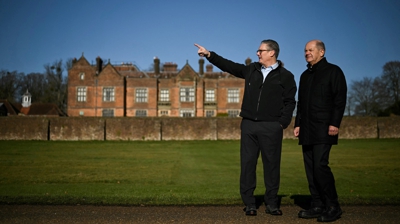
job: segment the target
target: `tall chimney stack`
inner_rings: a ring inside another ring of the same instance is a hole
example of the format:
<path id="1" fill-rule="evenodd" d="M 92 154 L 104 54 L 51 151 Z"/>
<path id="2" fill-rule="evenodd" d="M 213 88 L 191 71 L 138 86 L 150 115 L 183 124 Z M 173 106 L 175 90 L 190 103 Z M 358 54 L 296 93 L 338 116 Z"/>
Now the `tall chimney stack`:
<path id="1" fill-rule="evenodd" d="M 166 72 L 176 72 L 177 70 L 177 64 L 172 62 L 166 62 L 165 64 L 164 62 L 163 70 Z"/>
<path id="2" fill-rule="evenodd" d="M 213 66 L 211 64 L 207 64 L 209 65 L 206 65 L 206 72 L 208 73 L 212 73 L 213 71 Z"/>
<path id="3" fill-rule="evenodd" d="M 154 57 L 154 71 L 155 75 L 161 74 L 160 73 L 160 60 L 156 57 Z"/>
<path id="4" fill-rule="evenodd" d="M 205 59 L 201 58 L 199 60 L 199 74 L 202 75 L 204 74 L 204 60 Z"/>
<path id="5" fill-rule="evenodd" d="M 101 58 L 98 56 L 96 59 L 96 71 L 98 75 L 101 71 L 103 66 L 103 62 Z"/>

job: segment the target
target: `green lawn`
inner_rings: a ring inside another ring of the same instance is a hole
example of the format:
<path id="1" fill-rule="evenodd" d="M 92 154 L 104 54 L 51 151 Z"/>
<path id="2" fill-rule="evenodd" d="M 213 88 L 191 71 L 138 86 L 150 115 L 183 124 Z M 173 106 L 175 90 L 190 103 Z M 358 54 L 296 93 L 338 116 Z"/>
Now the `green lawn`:
<path id="1" fill-rule="evenodd" d="M 0 141 L 0 204 L 70 204 L 143 205 L 238 205 L 242 204 L 239 193 L 239 141 L 138 141 L 134 142 L 120 141 L 71 142 L 35 141 Z M 332 147 L 330 165 L 335 176 L 339 199 L 342 204 L 400 204 L 400 139 L 369 139 L 365 140 L 340 140 L 339 145 Z M 279 193 L 282 198 L 282 204 L 291 204 L 309 194 L 302 159 L 301 148 L 295 140 L 284 140 L 283 145 L 281 172 L 281 185 Z M 261 159 L 259 161 L 256 195 L 262 196 L 265 190 L 263 185 Z"/>

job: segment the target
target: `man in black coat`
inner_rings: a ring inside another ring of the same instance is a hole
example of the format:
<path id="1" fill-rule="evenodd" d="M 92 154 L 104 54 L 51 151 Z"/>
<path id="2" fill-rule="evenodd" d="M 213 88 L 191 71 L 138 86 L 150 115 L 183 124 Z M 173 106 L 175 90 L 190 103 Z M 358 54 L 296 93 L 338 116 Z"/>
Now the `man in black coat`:
<path id="1" fill-rule="evenodd" d="M 305 58 L 308 63 L 307 68 L 302 74 L 300 78 L 298 97 L 297 112 L 294 129 L 294 135 L 299 138 L 299 143 L 302 147 L 306 174 L 312 199 L 311 208 L 308 210 L 301 210 L 298 215 L 301 218 L 318 218 L 317 220 L 321 222 L 334 221 L 341 217 L 342 212 L 339 205 L 338 200 L 334 177 L 329 166 L 329 156 L 332 145 L 338 144 L 338 136 L 340 124 L 344 113 L 347 96 L 347 86 L 345 77 L 341 69 L 337 66 L 326 61 L 325 54 L 325 46 L 323 42 L 319 40 L 312 40 L 305 45 Z"/>
<path id="2" fill-rule="evenodd" d="M 282 146 L 283 130 L 290 124 L 293 111 L 295 107 L 295 95 L 297 89 L 293 74 L 282 66 L 281 62 L 277 60 L 279 53 L 279 46 L 277 42 L 273 40 L 263 40 L 257 52 L 259 61 L 247 65 L 236 63 L 226 59 L 211 51 L 197 44 L 194 45 L 198 48 L 198 55 L 206 57 L 208 61 L 222 70 L 231 74 L 237 77 L 245 79 L 245 86 L 241 111 L 240 115 L 243 119 L 241 125 L 241 148 L 240 154 L 241 162 L 240 191 L 242 199 L 247 208 L 244 209 L 247 215 L 257 215 L 256 201 L 253 194 L 256 187 L 256 170 L 257 162 L 260 152 L 262 157 L 264 173 L 264 182 L 266 189 L 264 200 L 266 207 L 266 213 L 273 215 L 282 215 L 282 211 L 279 209 L 278 194 L 280 179 L 280 167 Z"/>

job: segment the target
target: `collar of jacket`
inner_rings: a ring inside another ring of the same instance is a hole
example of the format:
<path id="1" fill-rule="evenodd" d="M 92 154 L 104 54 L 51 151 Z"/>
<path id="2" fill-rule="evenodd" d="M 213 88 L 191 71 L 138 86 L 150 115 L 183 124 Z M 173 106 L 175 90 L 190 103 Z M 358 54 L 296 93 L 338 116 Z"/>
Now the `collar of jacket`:
<path id="1" fill-rule="evenodd" d="M 308 70 L 311 71 L 315 71 L 322 67 L 328 63 L 325 57 L 323 57 L 320 61 L 313 65 L 312 65 L 308 63 L 307 66 Z"/>
<path id="2" fill-rule="evenodd" d="M 261 70 L 262 64 L 258 62 L 256 62 L 255 65 L 256 69 L 261 72 Z M 272 70 L 280 69 L 278 68 L 282 67 L 282 62 L 279 60 L 277 60 L 278 64 L 278 67 Z"/>

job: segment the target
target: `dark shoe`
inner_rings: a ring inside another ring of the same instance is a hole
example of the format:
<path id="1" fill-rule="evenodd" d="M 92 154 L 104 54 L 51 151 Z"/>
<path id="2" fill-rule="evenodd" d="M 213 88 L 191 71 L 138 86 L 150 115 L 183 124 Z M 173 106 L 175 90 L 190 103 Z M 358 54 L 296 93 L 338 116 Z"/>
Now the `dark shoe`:
<path id="1" fill-rule="evenodd" d="M 340 218 L 342 214 L 342 209 L 341 211 L 340 207 L 330 207 L 322 213 L 321 216 L 318 217 L 317 221 L 320 222 L 331 222 L 336 220 Z"/>
<path id="2" fill-rule="evenodd" d="M 255 205 L 250 205 L 246 206 L 243 210 L 244 210 L 246 215 L 249 216 L 256 216 L 257 214 L 257 210 Z"/>
<path id="3" fill-rule="evenodd" d="M 268 215 L 269 214 L 277 216 L 281 216 L 283 214 L 281 210 L 277 208 L 272 208 L 271 206 L 267 205 L 267 207 L 265 211 Z"/>
<path id="4" fill-rule="evenodd" d="M 323 208 L 321 207 L 314 207 L 307 210 L 302 210 L 298 213 L 298 217 L 300 218 L 309 219 L 314 218 L 318 218 L 323 212 Z"/>

